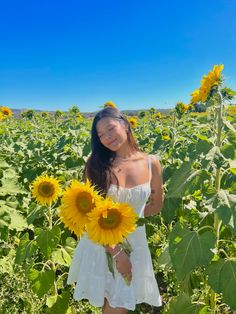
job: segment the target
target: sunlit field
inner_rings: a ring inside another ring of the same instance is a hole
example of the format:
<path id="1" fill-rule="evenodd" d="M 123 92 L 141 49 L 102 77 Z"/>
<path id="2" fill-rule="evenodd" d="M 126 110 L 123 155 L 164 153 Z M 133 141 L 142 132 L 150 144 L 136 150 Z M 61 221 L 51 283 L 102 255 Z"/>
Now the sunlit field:
<path id="1" fill-rule="evenodd" d="M 147 111 L 140 111 L 137 116 L 128 117 L 136 140 L 143 151 L 157 156 L 162 164 L 165 195 L 165 201 L 161 214 L 146 219 L 146 227 L 149 246 L 152 256 L 155 273 L 163 300 L 162 308 L 155 308 L 144 304 L 138 305 L 134 313 L 185 313 L 236 313 L 236 167 L 235 158 L 236 136 L 235 128 L 236 112 L 234 101 L 235 92 L 225 86 L 221 74 L 223 68 L 217 67 L 201 80 L 201 87 L 193 92 L 190 104 L 177 103 L 174 109 L 167 115 L 162 115 L 154 107 Z M 68 270 L 78 238 L 64 226 L 58 215 L 62 192 L 73 179 L 81 181 L 85 163 L 90 153 L 90 132 L 92 119 L 84 117 L 75 105 L 67 112 L 57 111 L 53 113 L 26 111 L 16 118 L 9 107 L 1 107 L 0 116 L 0 301 L 0 313 L 63 313 L 70 314 L 101 313 L 100 309 L 92 307 L 87 301 L 75 302 L 72 297 L 73 287 L 66 284 Z M 44 202 L 43 194 L 40 202 L 32 190 L 32 184 L 40 175 L 47 175 L 51 180 L 54 189 L 49 202 Z M 59 182 L 60 188 L 56 189 L 55 182 Z"/>

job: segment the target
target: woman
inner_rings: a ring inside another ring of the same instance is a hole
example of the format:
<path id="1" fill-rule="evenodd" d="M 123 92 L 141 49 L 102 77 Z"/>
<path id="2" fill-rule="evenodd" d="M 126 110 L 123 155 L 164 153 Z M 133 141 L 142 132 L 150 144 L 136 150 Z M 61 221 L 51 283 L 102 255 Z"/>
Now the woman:
<path id="1" fill-rule="evenodd" d="M 96 114 L 93 122 L 91 134 L 91 144 L 92 152 L 86 164 L 85 171 L 85 178 L 87 178 L 102 191 L 103 196 L 109 195 L 115 201 L 130 203 L 140 217 L 153 215 L 160 212 L 163 202 L 163 190 L 161 168 L 159 161 L 153 156 L 148 156 L 139 149 L 134 139 L 129 122 L 121 112 L 114 108 L 107 107 Z M 133 250 L 129 257 L 118 245 L 114 248 L 99 246 L 90 241 L 86 235 L 80 240 L 75 252 L 71 265 L 68 278 L 68 283 L 77 282 L 74 293 L 74 299 L 79 300 L 86 298 L 94 306 L 103 306 L 103 314 L 125 314 L 129 310 L 134 310 L 136 305 L 144 302 L 156 306 L 162 305 L 158 287 L 155 278 L 149 249 L 146 237 L 145 226 L 137 228 L 128 238 Z M 115 280 L 107 267 L 106 251 L 110 252 L 113 256 L 116 268 Z M 125 282 L 124 277 L 132 283 L 128 286 Z"/>

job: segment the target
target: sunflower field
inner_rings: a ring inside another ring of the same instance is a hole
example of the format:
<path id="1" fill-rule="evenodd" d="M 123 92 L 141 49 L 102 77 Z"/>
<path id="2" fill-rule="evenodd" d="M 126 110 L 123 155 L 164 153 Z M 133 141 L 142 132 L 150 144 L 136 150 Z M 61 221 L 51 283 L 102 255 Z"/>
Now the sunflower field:
<path id="1" fill-rule="evenodd" d="M 160 160 L 163 170 L 165 197 L 164 205 L 161 214 L 146 219 L 146 231 L 156 276 L 163 301 L 162 308 L 155 308 L 145 304 L 139 304 L 133 313 L 149 314 L 154 313 L 181 314 L 236 313 L 236 163 L 235 159 L 236 137 L 235 127 L 236 115 L 236 107 L 233 103 L 236 93 L 224 85 L 224 81 L 221 74 L 224 66 L 216 66 L 202 79 L 200 88 L 193 92 L 190 104 L 177 103 L 175 108 L 167 115 L 162 115 L 153 108 L 148 111 L 142 111 L 136 116 L 128 117 L 139 147 L 146 153 L 156 155 Z M 61 221 L 58 210 L 70 193 L 69 187 L 72 182 L 82 181 L 82 176 L 85 163 L 90 153 L 90 132 L 92 119 L 83 117 L 78 108 L 74 107 L 67 113 L 57 111 L 53 113 L 28 111 L 23 112 L 20 117 L 14 117 L 13 112 L 8 107 L 0 107 L 0 313 L 25 313 L 36 314 L 40 313 L 71 314 L 101 313 L 101 309 L 92 307 L 86 300 L 78 302 L 73 300 L 73 286 L 66 284 L 69 266 L 78 240 L 75 234 L 68 229 Z M 200 113 L 199 107 L 206 109 Z M 68 192 L 62 197 L 63 190 Z"/>

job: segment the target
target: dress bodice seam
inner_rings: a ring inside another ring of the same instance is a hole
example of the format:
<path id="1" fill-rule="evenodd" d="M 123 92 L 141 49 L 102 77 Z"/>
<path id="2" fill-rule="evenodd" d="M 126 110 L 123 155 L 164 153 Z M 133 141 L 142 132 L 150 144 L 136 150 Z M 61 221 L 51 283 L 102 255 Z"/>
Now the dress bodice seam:
<path id="1" fill-rule="evenodd" d="M 121 188 L 125 190 L 130 190 L 134 189 L 138 187 L 144 186 L 151 183 L 149 182 L 151 181 L 148 181 L 142 184 L 139 184 L 132 187 L 127 187 L 119 186 L 114 184 L 110 184 L 110 187 L 113 186 L 117 188 Z"/>

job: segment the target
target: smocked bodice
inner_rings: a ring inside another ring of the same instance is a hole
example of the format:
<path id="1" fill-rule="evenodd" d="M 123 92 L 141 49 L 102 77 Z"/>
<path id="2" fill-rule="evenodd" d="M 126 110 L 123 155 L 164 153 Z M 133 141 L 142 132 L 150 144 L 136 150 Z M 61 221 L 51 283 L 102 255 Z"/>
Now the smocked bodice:
<path id="1" fill-rule="evenodd" d="M 118 189 L 118 186 L 111 184 L 107 194 L 116 202 L 125 203 L 127 203 L 136 210 L 134 211 L 140 216 L 138 217 L 143 217 L 144 213 L 144 209 L 149 197 L 151 192 L 150 181 L 147 182 L 130 188 L 121 187 L 121 185 Z"/>

